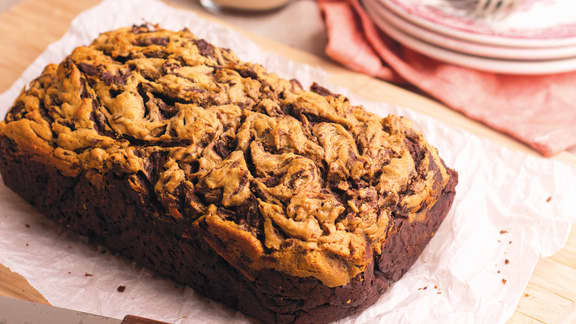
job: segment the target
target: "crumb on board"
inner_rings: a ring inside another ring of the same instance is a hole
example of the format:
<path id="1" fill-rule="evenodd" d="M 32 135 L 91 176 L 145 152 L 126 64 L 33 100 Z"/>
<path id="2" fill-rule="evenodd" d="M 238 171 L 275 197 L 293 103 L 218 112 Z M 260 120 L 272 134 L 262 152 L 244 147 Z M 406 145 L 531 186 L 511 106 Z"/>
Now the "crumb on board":
<path id="1" fill-rule="evenodd" d="M 507 242 L 510 244 L 512 244 L 512 241 Z"/>
<path id="2" fill-rule="evenodd" d="M 509 264 L 509 259 L 505 259 L 504 263 L 507 264 Z"/>
<path id="3" fill-rule="evenodd" d="M 506 279 L 502 279 L 502 283 L 504 286 L 507 282 L 507 280 Z"/>
<path id="4" fill-rule="evenodd" d="M 25 224 L 26 229 L 27 228 L 30 228 L 32 226 L 29 224 Z"/>
<path id="5" fill-rule="evenodd" d="M 546 202 L 550 202 L 552 199 L 552 198 L 550 195 L 546 200 Z"/>
<path id="6" fill-rule="evenodd" d="M 526 294 L 525 292 L 524 297 L 529 297 L 530 296 L 527 292 Z"/>
<path id="7" fill-rule="evenodd" d="M 68 274 L 70 275 L 71 273 L 69 270 Z"/>
<path id="8" fill-rule="evenodd" d="M 438 290 L 437 294 L 441 294 L 440 290 L 439 292 Z"/>
<path id="9" fill-rule="evenodd" d="M 29 245 L 29 243 L 25 243 L 25 246 L 28 247 Z"/>
<path id="10" fill-rule="evenodd" d="M 500 232 L 498 233 L 502 234 L 506 234 L 509 232 L 506 230 L 500 230 Z"/>
<path id="11" fill-rule="evenodd" d="M 500 274 L 502 272 L 499 270 L 498 269 L 497 274 Z"/>
<path id="12" fill-rule="evenodd" d="M 84 275 L 86 277 L 90 277 L 95 276 L 93 274 L 89 273 L 86 272 Z"/>
<path id="13" fill-rule="evenodd" d="M 117 291 L 121 293 L 125 291 L 126 289 L 126 287 L 122 285 L 121 285 L 117 287 Z"/>
<path id="14" fill-rule="evenodd" d="M 434 289 L 438 289 L 438 286 L 436 285 L 434 285 Z"/>

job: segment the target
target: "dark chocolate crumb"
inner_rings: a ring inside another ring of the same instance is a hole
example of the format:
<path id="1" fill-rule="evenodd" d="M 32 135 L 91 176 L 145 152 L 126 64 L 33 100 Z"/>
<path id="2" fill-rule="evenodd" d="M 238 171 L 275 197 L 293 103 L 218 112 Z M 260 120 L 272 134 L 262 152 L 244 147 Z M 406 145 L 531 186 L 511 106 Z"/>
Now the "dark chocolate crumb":
<path id="1" fill-rule="evenodd" d="M 509 264 L 509 260 L 507 259 L 505 259 L 504 263 L 507 264 Z"/>
<path id="2" fill-rule="evenodd" d="M 500 234 L 506 234 L 509 232 L 506 230 L 500 230 Z"/>
<path id="3" fill-rule="evenodd" d="M 72 272 L 68 272 L 69 276 L 71 273 Z"/>
<path id="4" fill-rule="evenodd" d="M 546 200 L 546 202 L 550 202 L 552 199 L 552 198 L 550 195 Z"/>
<path id="5" fill-rule="evenodd" d="M 496 272 L 499 274 L 502 272 L 499 270 Z"/>
<path id="6" fill-rule="evenodd" d="M 29 243 L 26 243 L 25 246 L 28 247 L 29 245 Z"/>
<path id="7" fill-rule="evenodd" d="M 504 286 L 507 282 L 507 280 L 506 279 L 502 279 L 502 283 Z"/>
<path id="8" fill-rule="evenodd" d="M 152 37 L 148 38 L 144 38 L 138 41 L 137 44 L 141 46 L 146 46 L 155 45 L 162 46 L 166 46 L 168 45 L 170 40 L 169 37 Z"/>
<path id="9" fill-rule="evenodd" d="M 314 92 L 322 96 L 334 96 L 334 94 L 327 89 L 314 82 L 310 88 L 312 92 Z"/>
<path id="10" fill-rule="evenodd" d="M 427 288 L 427 286 L 423 287 L 423 290 L 426 290 Z"/>
<path id="11" fill-rule="evenodd" d="M 89 273 L 85 273 L 84 276 L 87 277 L 91 277 L 95 275 Z"/>
<path id="12" fill-rule="evenodd" d="M 122 285 L 117 287 L 117 291 L 121 293 L 125 291 L 126 289 L 126 287 Z"/>
<path id="13" fill-rule="evenodd" d="M 512 244 L 512 241 L 507 242 L 510 244 Z"/>
<path id="14" fill-rule="evenodd" d="M 32 227 L 28 224 L 25 224 L 26 229 L 27 228 L 28 228 Z"/>
<path id="15" fill-rule="evenodd" d="M 296 79 L 291 79 L 290 82 L 293 92 L 297 87 L 297 89 L 302 90 L 303 90 L 303 87 L 301 83 Z"/>
<path id="16" fill-rule="evenodd" d="M 214 57 L 215 55 L 214 47 L 209 43 L 203 39 L 197 39 L 193 40 L 194 43 L 198 49 L 200 54 L 204 56 L 210 57 Z"/>

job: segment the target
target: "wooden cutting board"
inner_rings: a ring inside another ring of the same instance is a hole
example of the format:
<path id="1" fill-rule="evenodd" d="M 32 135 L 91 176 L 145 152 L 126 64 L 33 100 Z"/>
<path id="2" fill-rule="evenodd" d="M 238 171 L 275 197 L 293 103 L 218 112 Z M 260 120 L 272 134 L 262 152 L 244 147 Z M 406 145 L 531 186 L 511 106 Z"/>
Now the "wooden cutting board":
<path id="1" fill-rule="evenodd" d="M 24 0 L 0 15 L 0 68 L 2 72 L 0 80 L 0 92 L 5 91 L 47 46 L 61 37 L 65 32 L 74 16 L 86 9 L 97 4 L 97 0 Z M 535 154 L 531 149 L 476 122 L 470 120 L 436 102 L 392 85 L 366 76 L 348 71 L 324 59 L 291 48 L 273 41 L 245 34 L 267 50 L 273 51 L 297 61 L 320 67 L 330 72 L 332 82 L 346 87 L 367 99 L 383 101 L 413 109 L 469 131 L 483 137 L 489 138 L 511 148 Z M 509 324 L 530 323 L 576 323 L 576 231 L 573 231 L 565 248 L 551 257 L 540 260 L 513 317 L 509 320 Z M 2 266 L 0 261 L 0 294 L 43 303 L 48 303 L 23 277 Z M 563 153 L 555 157 L 576 167 L 576 156 L 568 153 Z M 226 24 L 202 12 L 195 12 L 219 23 Z"/>

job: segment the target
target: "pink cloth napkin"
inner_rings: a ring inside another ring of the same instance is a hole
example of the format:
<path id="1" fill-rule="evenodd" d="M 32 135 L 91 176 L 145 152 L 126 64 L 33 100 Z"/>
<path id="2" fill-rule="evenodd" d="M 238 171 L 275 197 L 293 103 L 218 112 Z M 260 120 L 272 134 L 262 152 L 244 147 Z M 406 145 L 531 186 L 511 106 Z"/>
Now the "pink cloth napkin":
<path id="1" fill-rule="evenodd" d="M 387 36 L 376 27 L 357 0 L 317 0 L 324 15 L 329 38 L 326 50 L 327 55 L 353 70 L 386 80 L 399 83 L 405 82 L 410 83 L 454 109 L 497 130 L 510 135 L 530 146 L 545 156 L 549 156 L 576 146 L 576 72 L 539 76 L 506 75 L 480 71 L 446 63 L 430 58 L 404 47 Z"/>

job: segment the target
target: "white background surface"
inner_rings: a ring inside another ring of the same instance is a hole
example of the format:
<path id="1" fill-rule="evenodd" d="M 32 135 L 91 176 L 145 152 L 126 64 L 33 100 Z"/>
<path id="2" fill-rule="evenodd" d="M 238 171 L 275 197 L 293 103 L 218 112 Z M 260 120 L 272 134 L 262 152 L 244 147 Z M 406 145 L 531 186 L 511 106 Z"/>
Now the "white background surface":
<path id="1" fill-rule="evenodd" d="M 540 255 L 548 256 L 563 246 L 570 231 L 570 223 L 575 222 L 576 170 L 556 161 L 542 159 L 509 150 L 400 107 L 390 107 L 383 103 L 366 102 L 354 96 L 349 96 L 353 103 L 365 105 L 368 110 L 384 115 L 390 112 L 409 116 L 432 144 L 438 147 L 446 163 L 461 174 L 454 206 L 438 232 L 412 269 L 370 308 L 357 316 L 341 321 L 347 323 L 504 323 L 513 312 Z M 198 297 L 191 289 L 180 287 L 118 257 L 105 254 L 57 228 L 5 187 L 0 184 L 0 262 L 22 275 L 54 305 L 120 318 L 129 313 L 180 324 L 215 322 L 238 323 L 247 321 L 242 316 L 213 302 Z M 46 63 L 59 61 L 76 46 L 89 43 L 99 32 L 144 21 L 157 22 L 169 29 L 189 28 L 198 36 L 221 46 L 232 48 L 241 58 L 258 62 L 285 77 L 297 77 L 306 86 L 313 80 L 326 84 L 323 73 L 307 66 L 288 61 L 274 54 L 262 52 L 248 40 L 235 33 L 201 19 L 190 13 L 169 8 L 153 0 L 110 0 L 78 17 L 62 40 L 52 45 L 31 66 L 9 91 L 0 96 L 0 116 L 4 114 L 22 87 L 38 75 Z M 116 291 L 119 285 L 127 286 L 124 294 Z M 335 89 L 346 94 L 346 89 Z"/>

